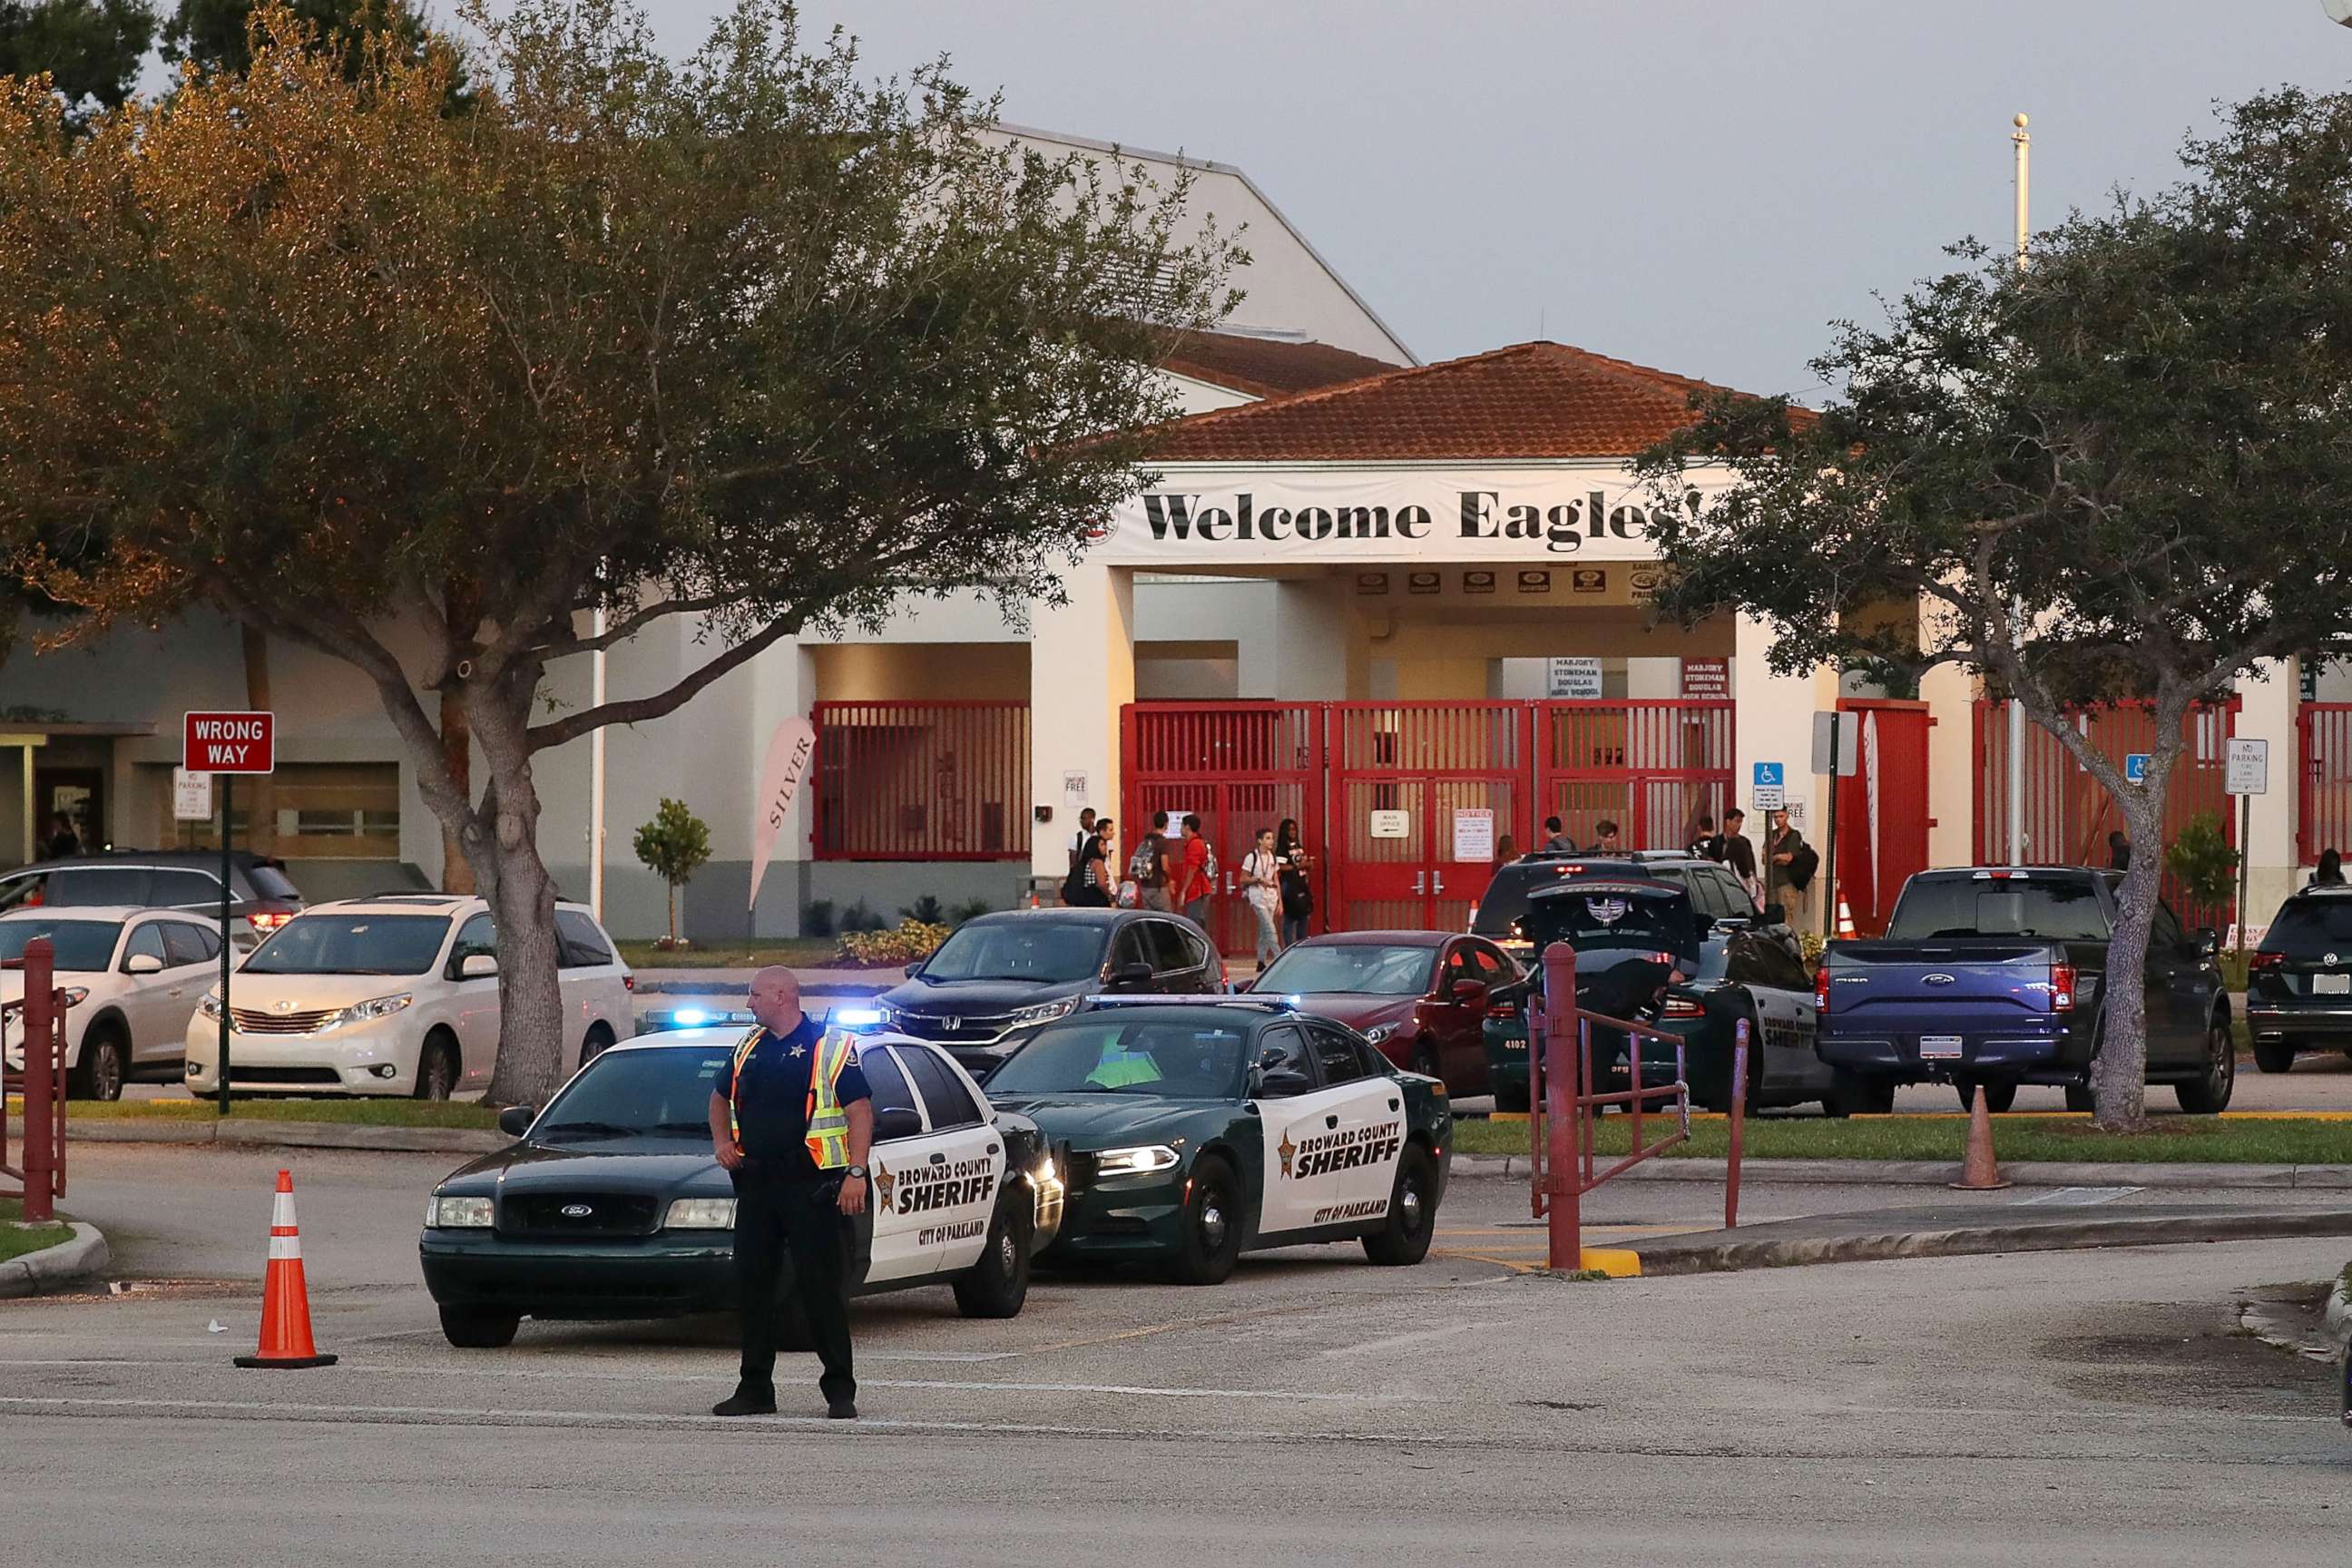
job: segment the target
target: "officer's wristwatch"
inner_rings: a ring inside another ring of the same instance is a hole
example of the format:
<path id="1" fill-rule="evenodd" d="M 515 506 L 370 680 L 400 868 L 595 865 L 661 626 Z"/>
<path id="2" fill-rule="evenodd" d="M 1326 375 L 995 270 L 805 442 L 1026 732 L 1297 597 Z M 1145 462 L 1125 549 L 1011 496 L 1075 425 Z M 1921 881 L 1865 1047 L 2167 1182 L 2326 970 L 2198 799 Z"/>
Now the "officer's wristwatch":
<path id="1" fill-rule="evenodd" d="M 867 1168 L 862 1164 L 853 1164 L 846 1167 L 845 1175 L 862 1180 L 867 1179 L 868 1174 Z"/>

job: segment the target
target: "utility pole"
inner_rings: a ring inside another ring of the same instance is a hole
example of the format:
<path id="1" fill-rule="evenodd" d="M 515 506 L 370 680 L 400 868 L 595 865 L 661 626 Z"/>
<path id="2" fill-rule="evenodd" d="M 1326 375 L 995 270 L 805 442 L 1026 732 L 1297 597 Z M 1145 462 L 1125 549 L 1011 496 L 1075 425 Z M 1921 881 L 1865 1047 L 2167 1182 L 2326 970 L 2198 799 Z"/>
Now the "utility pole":
<path id="1" fill-rule="evenodd" d="M 2025 859 L 2024 807 L 2024 770 L 2025 715 L 2021 700 L 2013 694 L 2008 703 L 2007 783 L 2006 811 L 2009 865 L 2022 865 Z M 2015 249 L 2017 268 L 2021 273 L 2027 266 L 2030 138 L 2027 115 L 2021 111 L 2015 116 L 2013 132 L 2015 198 Z M 2021 600 L 2011 601 L 2012 637 L 2021 641 L 2023 634 Z"/>
<path id="2" fill-rule="evenodd" d="M 605 795 L 606 791 L 606 727 L 600 726 L 591 732 L 591 795 L 589 836 L 589 902 L 593 917 L 601 924 L 604 921 Z M 606 700 L 607 655 L 601 644 L 592 653 L 592 707 L 601 708 Z M 606 612 L 600 603 L 592 614 L 592 637 L 601 640 L 606 630 Z"/>

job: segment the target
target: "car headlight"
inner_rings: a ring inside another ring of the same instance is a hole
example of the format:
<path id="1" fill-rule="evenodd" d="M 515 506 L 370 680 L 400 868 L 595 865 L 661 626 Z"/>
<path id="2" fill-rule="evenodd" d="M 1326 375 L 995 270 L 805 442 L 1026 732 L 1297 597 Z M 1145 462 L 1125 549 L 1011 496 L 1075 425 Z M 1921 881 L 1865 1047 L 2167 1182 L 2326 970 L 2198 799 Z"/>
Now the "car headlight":
<path id="1" fill-rule="evenodd" d="M 218 993 L 207 993 L 199 1003 L 198 1011 L 205 1017 L 216 1020 L 222 1016 L 222 1005 Z"/>
<path id="2" fill-rule="evenodd" d="M 407 1008 L 413 1002 L 413 994 L 404 993 L 363 1001 L 345 1007 L 328 1018 L 320 1027 L 324 1029 L 380 1019 Z"/>
<path id="3" fill-rule="evenodd" d="M 61 996 L 64 1006 L 69 1008 L 85 1001 L 89 994 L 87 987 L 64 987 L 57 994 Z"/>
<path id="4" fill-rule="evenodd" d="M 1078 1007 L 1080 998 L 1075 995 L 1019 1009 L 1011 1016 L 1010 1027 L 1025 1027 L 1052 1022 L 1068 1016 Z"/>
<path id="5" fill-rule="evenodd" d="M 1180 1157 L 1174 1148 L 1165 1145 L 1150 1145 L 1104 1151 L 1096 1156 L 1097 1173 L 1104 1176 L 1153 1173 L 1171 1169 L 1179 1163 Z"/>
<path id="6" fill-rule="evenodd" d="M 492 1200 L 486 1196 L 436 1196 L 429 1200 L 425 1224 L 428 1227 L 447 1228 L 487 1228 L 492 1225 Z"/>
<path id="7" fill-rule="evenodd" d="M 1363 1032 L 1363 1037 L 1369 1043 L 1376 1047 L 1382 1044 L 1393 1037 L 1398 1031 L 1400 1025 L 1392 1022 L 1372 1026 Z"/>
<path id="8" fill-rule="evenodd" d="M 664 1219 L 664 1229 L 731 1229 L 735 1225 L 736 1200 L 730 1198 L 678 1198 L 670 1204 Z"/>

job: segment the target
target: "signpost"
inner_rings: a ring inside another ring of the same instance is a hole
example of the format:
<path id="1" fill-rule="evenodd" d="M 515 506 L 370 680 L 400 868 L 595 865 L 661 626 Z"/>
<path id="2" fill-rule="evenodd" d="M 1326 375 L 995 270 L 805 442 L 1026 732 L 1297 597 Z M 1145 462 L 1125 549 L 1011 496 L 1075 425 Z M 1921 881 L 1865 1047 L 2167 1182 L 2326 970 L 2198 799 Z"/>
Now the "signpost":
<path id="1" fill-rule="evenodd" d="M 1759 762 L 1754 763 L 1750 803 L 1759 814 L 1785 808 L 1784 764 L 1778 762 Z"/>
<path id="2" fill-rule="evenodd" d="M 235 944 L 231 939 L 233 883 L 231 821 L 234 779 L 238 774 L 266 775 L 274 772 L 274 713 L 253 711 L 187 711 L 184 722 L 183 772 L 220 775 L 220 922 L 222 938 L 217 1070 L 218 1109 L 225 1117 L 231 1110 L 230 989 Z M 175 778 L 175 807 L 180 804 Z"/>
<path id="3" fill-rule="evenodd" d="M 1821 874 L 1822 930 L 1825 941 L 1836 935 L 1836 884 L 1835 880 L 1837 779 L 1859 773 L 1858 746 L 1859 724 L 1846 721 L 1849 716 L 1834 710 L 1814 714 L 1811 760 L 1814 773 L 1831 776 L 1825 827 L 1825 849 Z"/>
<path id="4" fill-rule="evenodd" d="M 2232 737 L 2228 741 L 2225 768 L 2225 793 L 2239 797 L 2240 821 L 2238 838 L 2239 869 L 2235 918 L 2236 950 L 2242 963 L 2249 922 L 2247 908 L 2252 797 L 2267 793 L 2267 739 Z"/>

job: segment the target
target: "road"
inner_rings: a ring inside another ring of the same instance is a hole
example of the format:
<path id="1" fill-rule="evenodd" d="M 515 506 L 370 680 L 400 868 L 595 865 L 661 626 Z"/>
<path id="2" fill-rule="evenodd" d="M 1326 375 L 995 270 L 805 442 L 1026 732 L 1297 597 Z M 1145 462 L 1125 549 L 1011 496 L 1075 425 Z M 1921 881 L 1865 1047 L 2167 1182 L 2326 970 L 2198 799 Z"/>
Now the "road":
<path id="1" fill-rule="evenodd" d="M 1874 1264 L 1677 1279 L 1572 1283 L 1517 1271 L 1538 1255 L 1517 1187 L 1465 1181 L 1448 1197 L 1437 1255 L 1416 1270 L 1374 1269 L 1352 1247 L 1307 1248 L 1248 1259 L 1227 1287 L 1194 1291 L 1116 1276 L 1044 1279 L 1017 1321 L 969 1324 L 937 1289 L 858 1304 L 864 1419 L 853 1430 L 816 1419 L 814 1388 L 785 1386 L 785 1416 L 725 1425 L 700 1414 L 732 1381 L 729 1324 L 527 1326 L 509 1352 L 457 1352 L 442 1342 L 414 1269 L 422 1194 L 450 1162 L 427 1156 L 300 1155 L 297 1186 L 320 1341 L 344 1362 L 316 1373 L 236 1373 L 227 1358 L 251 1346 L 272 1159 L 221 1150 L 97 1145 L 77 1152 L 71 1207 L 110 1229 L 124 1278 L 180 1282 L 128 1295 L 0 1304 L 0 1415 L 7 1432 L 10 1561 L 285 1566 L 330 1563 L 576 1564 L 677 1560 L 1083 1563 L 1120 1561 L 1435 1562 L 1706 1563 L 2137 1563 L 2235 1559 L 2257 1540 L 2266 1563 L 2341 1563 L 2352 1504 L 2352 1448 L 2325 1407 L 2327 1373 L 2241 1333 L 2240 1302 L 2340 1268 L 2343 1244 L 2295 1242 Z M 1598 1195 L 1596 1218 L 1624 1226 L 1705 1225 L 1717 1194 L 1699 1184 L 1652 1184 Z M 1903 1200 L 1899 1192 L 1761 1188 L 1748 1196 L 1755 1219 Z"/>

